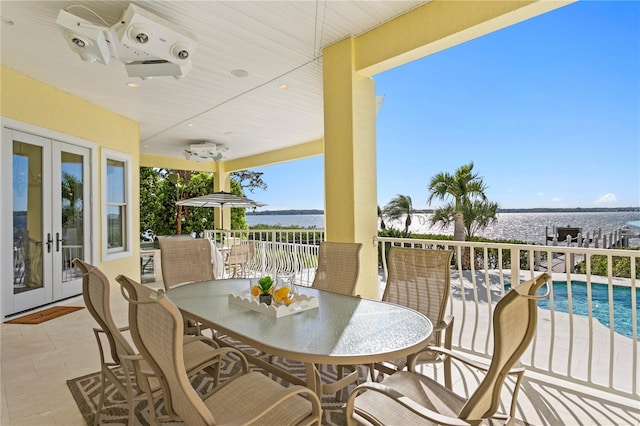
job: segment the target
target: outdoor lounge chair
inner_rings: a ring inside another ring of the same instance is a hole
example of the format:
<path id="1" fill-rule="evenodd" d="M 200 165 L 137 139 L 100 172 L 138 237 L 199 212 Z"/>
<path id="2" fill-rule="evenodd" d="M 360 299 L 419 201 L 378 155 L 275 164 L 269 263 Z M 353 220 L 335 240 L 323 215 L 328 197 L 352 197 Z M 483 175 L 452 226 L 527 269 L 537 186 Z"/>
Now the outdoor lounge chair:
<path id="1" fill-rule="evenodd" d="M 110 309 L 110 286 L 108 278 L 96 267 L 78 259 L 74 259 L 72 263 L 82 271 L 83 279 L 83 297 L 87 309 L 99 325 L 94 331 L 99 349 L 101 368 L 100 396 L 95 419 L 96 424 L 100 423 L 101 412 L 105 399 L 106 379 L 110 381 L 127 400 L 129 407 L 128 425 L 134 424 L 134 408 L 137 401 L 148 400 L 149 407 L 153 407 L 153 396 L 160 391 L 160 384 L 144 359 L 129 343 L 123 333 L 129 330 L 129 327 L 117 328 Z M 210 339 L 201 336 L 184 339 L 185 368 L 191 374 L 206 369 L 217 381 L 219 358 L 215 352 L 217 345 Z M 155 410 L 150 410 L 151 424 L 155 422 Z M 118 371 L 121 367 L 124 379 L 119 378 Z M 107 342 L 108 348 L 103 347 L 103 339 Z M 149 292 L 153 291 L 145 288 Z"/>
<path id="2" fill-rule="evenodd" d="M 317 395 L 311 389 L 301 386 L 283 386 L 261 373 L 249 371 L 247 360 L 238 349 L 230 348 L 223 348 L 218 351 L 228 354 L 233 354 L 241 360 L 242 370 L 240 374 L 226 381 L 203 400 L 191 386 L 184 367 L 183 352 L 183 320 L 179 310 L 160 290 L 154 300 L 130 301 L 132 308 L 131 323 L 134 340 L 158 376 L 164 378 L 161 382 L 163 388 L 165 409 L 171 418 L 182 420 L 188 426 L 229 424 L 238 425 L 303 425 L 320 424 L 322 409 Z"/>
<path id="3" fill-rule="evenodd" d="M 382 300 L 388 302 L 406 306 L 422 313 L 429 318 L 434 326 L 433 345 L 438 347 L 443 346 L 447 351 L 451 349 L 453 330 L 453 316 L 446 314 L 446 308 L 450 294 L 450 266 L 453 252 L 449 250 L 439 250 L 411 248 L 392 246 L 389 251 L 387 263 L 388 267 L 388 277 Z M 445 380 L 447 387 L 451 388 L 451 361 L 449 357 L 440 352 L 423 351 L 416 363 L 444 362 Z M 376 364 L 375 368 L 384 373 L 391 374 L 398 370 L 402 370 L 406 365 L 406 359 L 391 360 L 384 364 Z"/>
<path id="4" fill-rule="evenodd" d="M 400 371 L 385 378 L 381 383 L 369 382 L 359 385 L 349 395 L 346 407 L 347 424 L 352 425 L 356 421 L 362 424 L 383 425 L 397 424 L 412 425 L 432 423 L 446 425 L 479 424 L 485 419 L 500 418 L 510 423 L 514 420 L 518 392 L 525 368 L 513 368 L 532 340 L 537 326 L 537 301 L 545 296 L 536 296 L 538 289 L 551 278 L 546 273 L 513 288 L 499 300 L 495 307 L 493 317 L 493 355 L 489 366 L 468 360 L 453 352 L 442 348 L 430 347 L 431 351 L 440 351 L 475 368 L 487 372 L 477 388 L 467 400 L 436 381 L 414 371 L 414 363 L 409 364 L 409 371 Z M 516 375 L 516 382 L 508 415 L 496 415 L 500 402 L 501 389 L 507 374 Z"/>

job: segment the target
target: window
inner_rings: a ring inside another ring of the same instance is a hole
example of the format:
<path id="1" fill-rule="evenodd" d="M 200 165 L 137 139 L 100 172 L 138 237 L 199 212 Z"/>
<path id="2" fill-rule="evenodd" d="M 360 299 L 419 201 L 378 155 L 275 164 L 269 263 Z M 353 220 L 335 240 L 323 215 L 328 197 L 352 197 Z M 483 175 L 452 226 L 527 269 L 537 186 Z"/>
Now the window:
<path id="1" fill-rule="evenodd" d="M 102 255 L 103 261 L 130 256 L 132 255 L 131 220 L 131 176 L 130 172 L 131 156 L 106 149 L 102 149 L 102 209 L 103 213 L 102 222 Z"/>

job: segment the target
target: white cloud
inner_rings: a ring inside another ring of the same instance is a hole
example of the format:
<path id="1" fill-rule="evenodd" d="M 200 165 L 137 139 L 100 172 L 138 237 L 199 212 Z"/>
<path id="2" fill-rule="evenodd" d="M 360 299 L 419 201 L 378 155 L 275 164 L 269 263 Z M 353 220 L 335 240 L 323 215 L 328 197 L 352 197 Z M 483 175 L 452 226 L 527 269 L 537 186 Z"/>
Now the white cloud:
<path id="1" fill-rule="evenodd" d="M 562 199 L 558 197 L 552 197 L 551 202 L 556 203 L 558 203 L 562 201 Z"/>
<path id="2" fill-rule="evenodd" d="M 596 200 L 594 202 L 595 205 L 602 205 L 613 204 L 617 202 L 618 201 L 616 195 L 612 193 L 607 193 L 600 197 Z"/>

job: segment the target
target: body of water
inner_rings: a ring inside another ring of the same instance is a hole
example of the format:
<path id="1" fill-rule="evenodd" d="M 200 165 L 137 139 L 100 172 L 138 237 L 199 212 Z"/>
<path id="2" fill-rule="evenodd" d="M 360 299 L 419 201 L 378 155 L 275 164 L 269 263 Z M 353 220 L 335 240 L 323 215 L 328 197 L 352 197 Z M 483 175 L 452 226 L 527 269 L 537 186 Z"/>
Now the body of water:
<path id="1" fill-rule="evenodd" d="M 497 222 L 477 235 L 492 239 L 516 240 L 541 244 L 545 243 L 545 226 L 551 234 L 553 226 L 567 227 L 582 227 L 583 233 L 592 232 L 600 227 L 602 233 L 610 233 L 632 221 L 638 221 L 640 217 L 640 212 L 587 212 L 563 213 L 551 212 L 547 213 L 499 213 Z M 250 226 L 261 224 L 272 226 L 280 225 L 285 226 L 315 227 L 319 229 L 324 229 L 324 215 L 246 215 L 247 221 Z M 411 233 L 426 234 L 438 234 L 453 235 L 453 226 L 443 229 L 438 225 L 431 225 L 432 214 L 414 214 L 410 229 Z M 386 221 L 387 228 L 404 229 L 404 220 L 399 221 Z M 635 247 L 640 246 L 640 239 L 631 239 L 631 246 Z M 632 227 L 634 234 L 640 233 L 640 228 Z"/>

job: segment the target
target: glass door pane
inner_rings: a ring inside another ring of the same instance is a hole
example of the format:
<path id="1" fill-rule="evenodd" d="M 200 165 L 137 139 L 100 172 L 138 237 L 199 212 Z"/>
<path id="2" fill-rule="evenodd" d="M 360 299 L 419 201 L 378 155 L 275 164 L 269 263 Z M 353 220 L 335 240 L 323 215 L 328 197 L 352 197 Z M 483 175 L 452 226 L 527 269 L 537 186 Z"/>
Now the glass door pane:
<path id="1" fill-rule="evenodd" d="M 40 289 L 44 286 L 43 250 L 45 246 L 50 248 L 50 242 L 43 241 L 43 153 L 43 148 L 40 146 L 14 141 L 12 162 L 13 166 L 13 293 L 17 294 Z"/>
<path id="2" fill-rule="evenodd" d="M 61 231 L 62 236 L 61 253 L 61 279 L 63 283 L 76 279 L 80 277 L 70 262 L 75 258 L 84 259 L 84 207 L 85 203 L 83 189 L 83 156 L 67 152 L 61 152 Z"/>
<path id="3" fill-rule="evenodd" d="M 89 226 L 90 222 L 90 187 L 90 167 L 89 163 L 90 153 L 89 149 L 53 140 L 52 155 L 52 232 L 54 243 L 52 263 L 53 267 L 53 296 L 55 300 L 82 293 L 82 276 L 72 265 L 73 259 L 78 258 L 84 260 L 90 260 Z"/>

